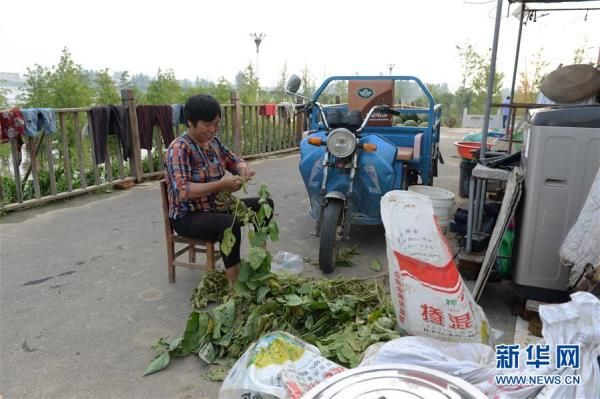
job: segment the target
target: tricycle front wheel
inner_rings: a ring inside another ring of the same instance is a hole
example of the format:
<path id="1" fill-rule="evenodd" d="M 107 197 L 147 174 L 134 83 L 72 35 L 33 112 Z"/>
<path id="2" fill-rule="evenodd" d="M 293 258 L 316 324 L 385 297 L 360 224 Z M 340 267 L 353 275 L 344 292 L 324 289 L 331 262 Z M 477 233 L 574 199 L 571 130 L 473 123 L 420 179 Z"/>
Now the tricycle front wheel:
<path id="1" fill-rule="evenodd" d="M 325 273 L 331 273 L 335 269 L 341 241 L 343 233 L 343 202 L 339 200 L 330 200 L 325 206 L 323 216 L 321 233 L 319 255 L 319 265 L 321 270 Z"/>

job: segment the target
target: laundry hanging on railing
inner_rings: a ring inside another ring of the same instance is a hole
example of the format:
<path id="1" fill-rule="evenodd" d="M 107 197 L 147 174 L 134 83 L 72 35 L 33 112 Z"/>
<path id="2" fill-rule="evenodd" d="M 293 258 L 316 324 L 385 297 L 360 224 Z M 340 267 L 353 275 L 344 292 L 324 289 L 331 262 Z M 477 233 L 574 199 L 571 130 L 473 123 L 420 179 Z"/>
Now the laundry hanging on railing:
<path id="1" fill-rule="evenodd" d="M 172 112 L 171 106 L 167 105 L 138 105 L 136 110 L 137 114 L 140 143 L 140 147 L 149 151 L 152 149 L 152 138 L 154 126 L 158 125 L 161 131 L 164 144 L 167 148 L 174 139 Z"/>
<path id="2" fill-rule="evenodd" d="M 260 107 L 259 111 L 259 115 L 264 116 L 275 116 L 277 112 L 277 104 L 265 104 Z"/>
<path id="3" fill-rule="evenodd" d="M 23 138 L 24 132 L 24 122 L 22 113 L 17 107 L 10 110 L 0 112 L 0 144 L 7 143 L 13 138 L 15 139 L 16 149 L 16 161 L 17 165 L 20 165 L 22 161 L 21 149 L 24 144 Z"/>
<path id="4" fill-rule="evenodd" d="M 4 143 L 9 142 L 10 139 L 14 138 L 18 138 L 24 135 L 24 128 L 25 124 L 21 110 L 17 108 L 12 109 L 7 111 L 0 112 L 0 143 Z"/>
<path id="5" fill-rule="evenodd" d="M 57 132 L 56 119 L 56 115 L 54 109 L 48 108 L 31 108 L 27 109 L 21 109 L 21 110 L 25 124 L 25 135 L 28 137 L 36 137 L 43 128 L 45 134 L 53 134 Z"/>
<path id="6" fill-rule="evenodd" d="M 172 115 L 172 122 L 174 126 L 178 126 L 180 124 L 186 125 L 186 123 L 183 111 L 184 109 L 184 105 L 182 104 L 173 104 L 171 105 Z"/>
<path id="7" fill-rule="evenodd" d="M 121 106 L 108 105 L 94 107 L 90 108 L 92 133 L 94 144 L 94 151 L 96 164 L 104 163 L 106 159 L 106 149 L 108 134 L 117 135 L 122 146 L 123 159 L 126 160 L 131 156 L 130 136 L 130 121 L 127 107 Z"/>

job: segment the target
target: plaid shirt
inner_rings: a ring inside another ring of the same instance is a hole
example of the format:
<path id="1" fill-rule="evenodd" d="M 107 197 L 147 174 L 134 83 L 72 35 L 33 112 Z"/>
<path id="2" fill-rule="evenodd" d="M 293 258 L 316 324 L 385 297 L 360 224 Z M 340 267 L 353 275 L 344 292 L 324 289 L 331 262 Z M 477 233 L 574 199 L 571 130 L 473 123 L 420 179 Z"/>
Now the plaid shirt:
<path id="1" fill-rule="evenodd" d="M 168 188 L 169 208 L 169 219 L 176 220 L 182 218 L 186 213 L 195 211 L 208 212 L 216 212 L 215 199 L 215 194 L 210 194 L 206 196 L 192 199 L 180 199 L 180 193 L 190 192 L 190 183 L 207 183 L 220 180 L 225 174 L 226 169 L 232 173 L 237 174 L 237 165 L 244 160 L 232 152 L 216 137 L 209 141 L 209 149 L 202 148 L 185 133 L 172 141 L 165 154 L 165 176 Z"/>

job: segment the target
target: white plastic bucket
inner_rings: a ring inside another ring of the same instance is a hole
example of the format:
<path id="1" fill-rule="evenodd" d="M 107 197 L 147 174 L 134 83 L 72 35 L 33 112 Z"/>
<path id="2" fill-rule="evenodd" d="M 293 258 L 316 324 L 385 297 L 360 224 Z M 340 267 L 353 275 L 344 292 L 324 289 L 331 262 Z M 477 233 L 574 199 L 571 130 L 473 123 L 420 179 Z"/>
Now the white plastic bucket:
<path id="1" fill-rule="evenodd" d="M 408 190 L 414 192 L 424 195 L 430 198 L 433 206 L 435 215 L 437 216 L 440 227 L 445 233 L 450 223 L 450 216 L 455 200 L 455 195 L 453 192 L 437 187 L 421 185 L 408 186 Z"/>

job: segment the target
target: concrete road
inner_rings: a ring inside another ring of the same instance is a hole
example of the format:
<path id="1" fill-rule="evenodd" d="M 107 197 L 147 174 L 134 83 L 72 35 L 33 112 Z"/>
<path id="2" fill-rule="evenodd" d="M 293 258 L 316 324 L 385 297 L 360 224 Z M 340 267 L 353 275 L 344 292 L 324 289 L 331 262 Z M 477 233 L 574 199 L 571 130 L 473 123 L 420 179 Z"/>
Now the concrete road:
<path id="1" fill-rule="evenodd" d="M 82 197 L 36 209 L 12 213 L 2 218 L 0 226 L 0 398 L 216 398 L 220 384 L 207 382 L 199 376 L 207 367 L 195 356 L 175 360 L 166 370 L 148 377 L 141 377 L 144 369 L 153 356 L 150 346 L 161 337 L 182 335 L 190 308 L 190 296 L 199 279 L 199 272 L 177 269 L 177 284 L 168 284 L 160 198 L 157 182 L 149 182 L 124 191 Z M 307 214 L 308 200 L 297 170 L 298 154 L 251 162 L 257 173 L 257 180 L 266 182 L 273 192 L 282 239 L 270 247 L 273 253 L 284 249 L 316 260 L 318 255 L 318 239 L 311 235 L 314 224 Z M 385 243 L 383 227 L 357 227 L 352 229 L 350 245 L 357 245 L 361 254 L 354 259 L 356 267 L 336 269 L 335 275 L 369 275 L 375 273 L 368 268 L 373 258 L 385 262 Z M 512 343 L 515 319 L 509 309 L 510 290 L 507 284 L 489 284 L 481 301 L 491 325 L 505 333 L 502 341 Z M 456 192 L 458 187 L 458 162 L 452 143 L 461 137 L 464 131 L 448 130 L 443 133 L 442 150 L 446 161 L 436 185 Z M 305 263 L 305 274 L 319 276 L 320 272 L 313 266 Z M 449 241 L 454 246 L 454 239 L 449 235 Z"/>

